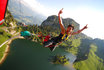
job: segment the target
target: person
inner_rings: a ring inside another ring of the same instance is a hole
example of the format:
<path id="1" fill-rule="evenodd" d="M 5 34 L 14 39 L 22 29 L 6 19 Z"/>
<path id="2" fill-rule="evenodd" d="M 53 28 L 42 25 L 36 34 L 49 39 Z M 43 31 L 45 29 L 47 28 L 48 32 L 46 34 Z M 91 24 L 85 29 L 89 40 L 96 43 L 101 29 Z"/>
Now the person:
<path id="1" fill-rule="evenodd" d="M 57 45 L 58 44 L 66 40 L 73 35 L 79 34 L 79 33 L 83 31 L 83 30 L 88 28 L 87 25 L 85 26 L 81 29 L 76 32 L 73 32 L 74 28 L 74 25 L 72 23 L 71 25 L 69 24 L 67 28 L 68 29 L 65 29 L 63 23 L 62 22 L 62 18 L 61 20 L 60 14 L 64 13 L 63 12 L 63 10 L 62 12 L 63 8 L 59 11 L 58 16 L 59 22 L 61 30 L 61 34 L 60 32 L 59 36 L 55 37 L 52 38 L 47 41 L 46 41 L 42 44 L 44 44 L 44 47 L 49 47 L 51 51 L 53 51 Z"/>

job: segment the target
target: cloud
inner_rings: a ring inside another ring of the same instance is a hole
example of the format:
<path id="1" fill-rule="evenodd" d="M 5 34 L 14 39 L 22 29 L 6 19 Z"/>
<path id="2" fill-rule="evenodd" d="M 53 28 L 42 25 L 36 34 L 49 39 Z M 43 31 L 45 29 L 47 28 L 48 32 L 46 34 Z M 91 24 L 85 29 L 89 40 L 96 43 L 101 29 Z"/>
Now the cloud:
<path id="1" fill-rule="evenodd" d="M 27 3 L 28 3 L 29 6 L 31 6 L 32 10 L 37 11 L 37 12 L 42 14 L 46 16 L 47 16 L 51 15 L 55 13 L 55 10 L 51 8 L 45 6 L 41 4 L 36 0 L 22 0 L 25 1 Z"/>

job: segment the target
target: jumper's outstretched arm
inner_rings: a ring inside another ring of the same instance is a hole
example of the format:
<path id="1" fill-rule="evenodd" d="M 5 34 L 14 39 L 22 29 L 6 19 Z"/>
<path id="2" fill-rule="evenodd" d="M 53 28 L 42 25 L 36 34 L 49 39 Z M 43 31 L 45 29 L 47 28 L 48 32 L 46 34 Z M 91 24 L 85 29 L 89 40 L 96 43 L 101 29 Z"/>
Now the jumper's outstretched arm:
<path id="1" fill-rule="evenodd" d="M 78 34 L 83 31 L 83 30 L 89 28 L 87 27 L 88 23 L 87 25 L 82 28 L 83 29 L 76 31 L 78 32 L 73 32 L 72 35 Z"/>
<path id="2" fill-rule="evenodd" d="M 64 13 L 62 12 L 63 8 L 59 11 L 58 16 L 59 22 L 61 30 L 61 33 L 64 34 L 65 33 L 65 29 L 63 23 L 62 22 L 62 18 L 61 20 L 60 14 Z"/>

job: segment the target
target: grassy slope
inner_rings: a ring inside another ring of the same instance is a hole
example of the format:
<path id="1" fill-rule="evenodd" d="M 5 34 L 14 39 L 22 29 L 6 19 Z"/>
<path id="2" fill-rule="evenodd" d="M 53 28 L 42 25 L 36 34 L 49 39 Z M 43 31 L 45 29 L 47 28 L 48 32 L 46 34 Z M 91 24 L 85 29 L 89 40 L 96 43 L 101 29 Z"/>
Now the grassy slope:
<path id="1" fill-rule="evenodd" d="M 8 36 L 6 36 L 0 35 L 0 45 L 4 42 L 9 39 Z"/>
<path id="2" fill-rule="evenodd" d="M 5 53 L 5 51 L 7 44 L 3 45 L 0 49 L 0 61 L 1 59 L 2 58 L 4 53 Z"/>
<path id="3" fill-rule="evenodd" d="M 101 59 L 97 56 L 96 56 L 95 52 L 97 51 L 97 47 L 96 46 L 92 44 L 91 47 L 88 57 L 88 59 L 86 60 L 74 63 L 74 67 L 78 70 L 84 70 L 82 69 L 87 70 L 104 70 L 103 64 L 103 60 Z"/>
<path id="4" fill-rule="evenodd" d="M 66 43 L 61 43 L 61 46 L 65 47 L 66 49 L 65 48 L 66 51 L 75 55 L 76 55 L 78 51 L 78 47 L 80 46 L 80 38 L 71 40 L 70 39 L 65 42 Z"/>
<path id="5" fill-rule="evenodd" d="M 80 46 L 80 39 L 81 38 L 72 40 L 72 46 L 71 44 L 72 47 L 68 49 L 66 50 L 73 54 L 76 55 L 78 51 L 78 47 Z M 68 46 L 70 47 L 70 45 Z"/>
<path id="6" fill-rule="evenodd" d="M 0 48 L 0 61 L 1 59 L 2 58 L 5 51 L 7 45 L 6 44 L 4 45 Z M 8 39 L 10 39 L 6 36 L 0 35 L 0 45 Z"/>
<path id="7" fill-rule="evenodd" d="M 5 31 L 5 34 L 1 35 L 0 33 L 0 45 L 4 42 L 9 39 L 8 36 L 8 35 Z M 4 45 L 0 48 L 0 61 L 2 57 L 3 57 L 4 51 L 5 53 L 6 44 Z"/>

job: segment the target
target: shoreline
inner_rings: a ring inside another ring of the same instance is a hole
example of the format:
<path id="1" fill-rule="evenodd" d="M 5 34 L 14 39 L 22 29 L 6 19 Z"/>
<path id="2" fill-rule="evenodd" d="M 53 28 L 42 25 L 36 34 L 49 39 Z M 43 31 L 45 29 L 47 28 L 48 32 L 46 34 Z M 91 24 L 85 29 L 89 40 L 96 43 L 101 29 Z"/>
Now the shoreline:
<path id="1" fill-rule="evenodd" d="M 6 47 L 5 51 L 1 60 L 0 59 L 0 64 L 1 66 L 3 62 L 4 62 L 8 55 L 10 50 L 10 44 L 11 44 L 13 40 L 21 38 L 19 39 L 23 39 L 23 37 L 19 36 L 19 37 L 9 40 Z"/>
<path id="2" fill-rule="evenodd" d="M 10 49 L 10 48 L 9 44 L 13 41 L 11 39 L 9 42 L 8 40 L 7 46 L 5 50 L 4 54 L 1 60 L 0 61 L 0 65 L 4 62 L 9 53 Z"/>

